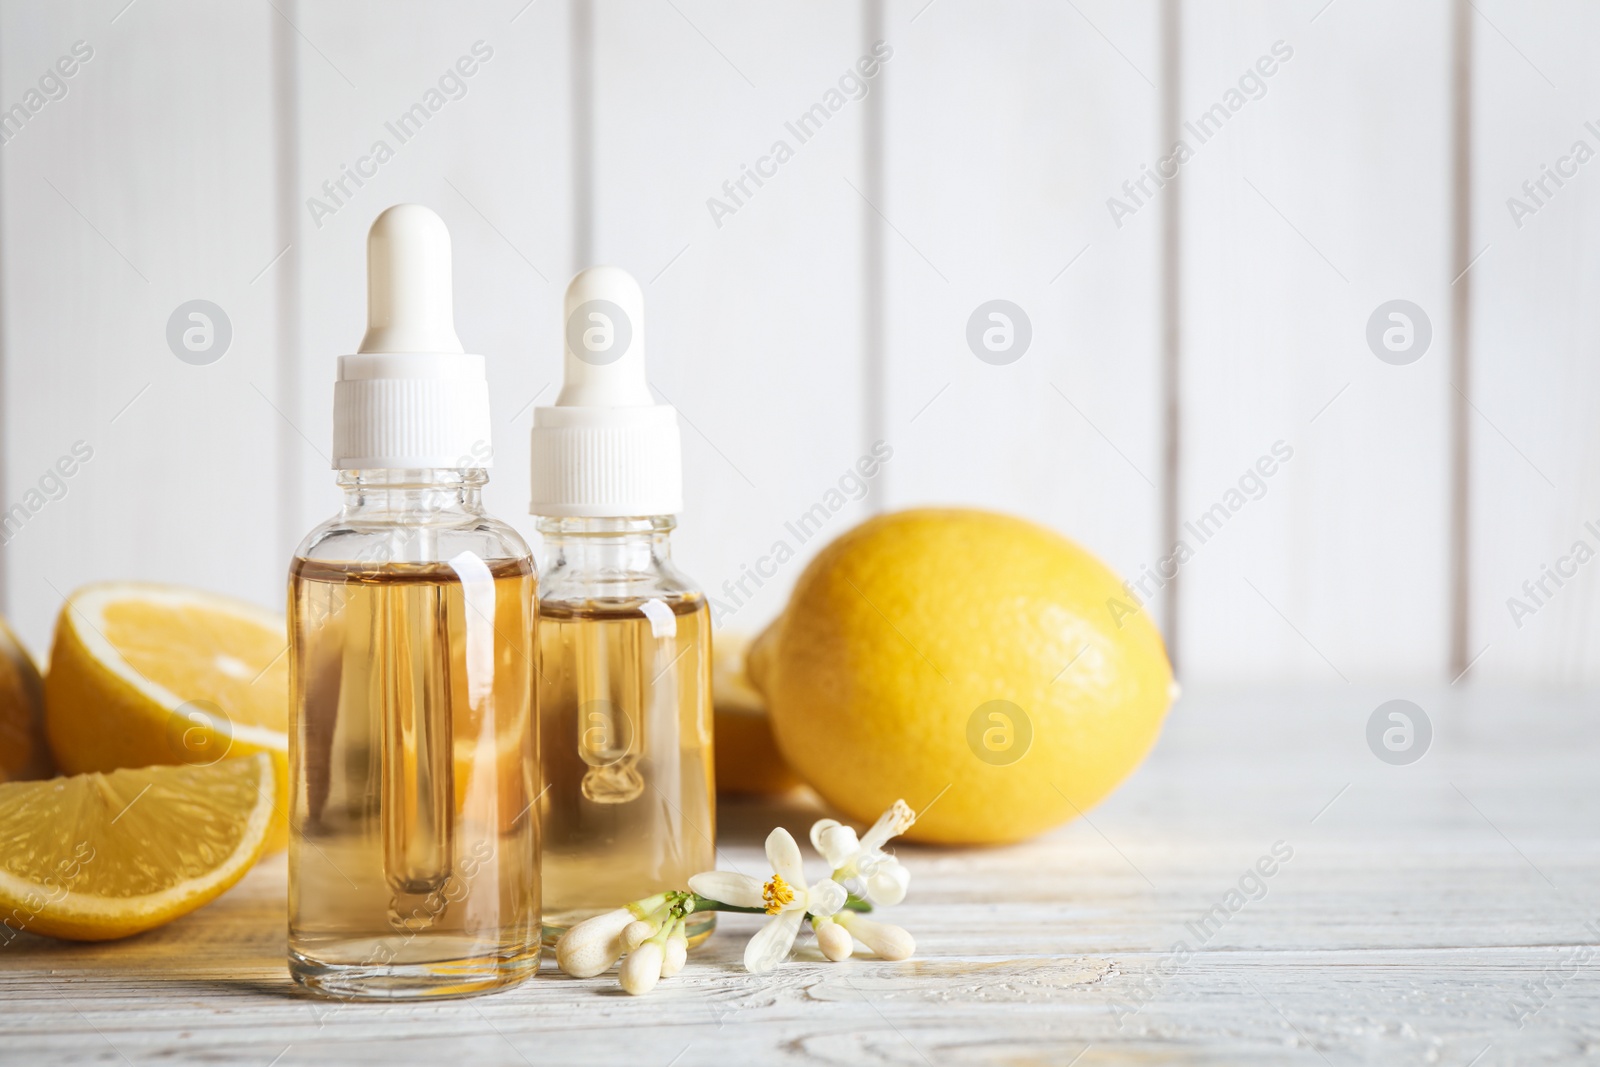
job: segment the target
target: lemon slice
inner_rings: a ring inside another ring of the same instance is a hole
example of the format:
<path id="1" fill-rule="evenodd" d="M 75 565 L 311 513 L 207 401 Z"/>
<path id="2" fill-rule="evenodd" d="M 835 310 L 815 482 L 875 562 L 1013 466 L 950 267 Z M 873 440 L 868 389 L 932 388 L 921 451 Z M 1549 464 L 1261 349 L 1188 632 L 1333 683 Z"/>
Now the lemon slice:
<path id="1" fill-rule="evenodd" d="M 101 940 L 129 936 L 179 918 L 215 898 L 239 880 L 265 851 L 277 794 L 272 759 L 264 754 L 205 766 L 161 766 L 0 785 L 0 921 L 12 929 L 77 940 Z"/>
<path id="2" fill-rule="evenodd" d="M 4 621 L 0 619 L 0 782 L 48 777 L 53 771 L 53 762 L 45 739 L 42 685 L 41 676 L 31 657 Z"/>
<path id="3" fill-rule="evenodd" d="M 209 765 L 223 758 L 269 753 L 274 761 L 280 799 L 287 796 L 288 655 L 285 617 L 233 598 L 182 587 L 136 583 L 105 583 L 81 588 L 70 597 L 58 618 L 50 666 L 44 682 L 47 734 L 58 765 L 69 774 L 162 764 Z M 279 848 L 286 842 L 288 816 L 280 803 L 268 847 Z"/>

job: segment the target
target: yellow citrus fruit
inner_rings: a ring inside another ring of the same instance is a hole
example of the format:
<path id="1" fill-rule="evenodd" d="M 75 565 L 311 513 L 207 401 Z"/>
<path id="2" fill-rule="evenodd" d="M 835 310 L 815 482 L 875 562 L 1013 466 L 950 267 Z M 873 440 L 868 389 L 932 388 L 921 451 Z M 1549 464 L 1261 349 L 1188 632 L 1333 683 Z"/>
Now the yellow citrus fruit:
<path id="1" fill-rule="evenodd" d="M 102 940 L 130 936 L 185 915 L 220 895 L 248 871 L 265 850 L 276 799 L 276 780 L 270 757 L 260 755 L 206 766 L 161 766 L 0 785 L 0 923 L 11 929 L 76 940 Z"/>
<path id="2" fill-rule="evenodd" d="M 784 761 L 778 749 L 764 700 L 748 681 L 744 665 L 749 640 L 737 635 L 717 636 L 713 648 L 713 671 L 714 753 L 716 782 L 718 793 L 767 795 L 780 794 L 796 788 L 801 780 Z"/>
<path id="3" fill-rule="evenodd" d="M 1020 840 L 1070 819 L 1104 797 L 1137 766 L 1154 742 L 1170 700 L 1171 672 L 1159 632 L 1106 566 L 1068 538 L 1023 519 L 976 510 L 922 509 L 879 516 L 849 531 L 822 550 L 801 575 L 784 612 L 750 652 L 750 676 L 768 700 L 780 749 L 789 764 L 831 803 L 857 821 L 870 822 L 901 797 L 920 812 L 907 838 L 954 844 Z"/>
<path id="4" fill-rule="evenodd" d="M 45 737 L 42 678 L 30 655 L 4 621 L 0 619 L 0 782 L 44 778 L 54 773 L 54 766 Z"/>
<path id="5" fill-rule="evenodd" d="M 44 684 L 47 734 L 58 765 L 69 774 L 162 764 L 208 765 L 220 759 L 270 753 L 278 775 L 277 797 L 287 798 L 288 655 L 285 617 L 233 598 L 183 587 L 137 583 L 104 583 L 81 588 L 69 598 L 57 621 L 51 660 Z M 287 838 L 287 813 L 281 802 L 269 838 L 269 848 L 283 848 Z"/>

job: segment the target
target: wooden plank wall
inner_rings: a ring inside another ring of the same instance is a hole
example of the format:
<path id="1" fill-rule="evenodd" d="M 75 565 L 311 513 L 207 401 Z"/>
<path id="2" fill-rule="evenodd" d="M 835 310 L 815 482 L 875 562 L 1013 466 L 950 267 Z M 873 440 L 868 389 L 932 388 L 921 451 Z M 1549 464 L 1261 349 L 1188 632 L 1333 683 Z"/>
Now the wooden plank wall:
<path id="1" fill-rule="evenodd" d="M 1449 4 L 1348 0 L 1328 6 L 1194 2 L 1182 6 L 1181 133 L 1195 150 L 1183 173 L 1180 516 L 1195 525 L 1233 490 L 1245 499 L 1201 544 L 1180 576 L 1181 646 L 1190 666 L 1218 676 L 1304 678 L 1333 682 L 1445 670 L 1450 605 L 1448 578 L 1450 196 Z M 1367 320 L 1378 306 L 1396 298 L 1422 306 L 1433 326 L 1431 346 L 1419 361 L 1398 367 L 1377 359 L 1366 343 Z M 1240 105 L 1219 126 L 1216 105 Z"/>
<path id="2" fill-rule="evenodd" d="M 1600 496 L 1595 475 L 1600 466 L 1596 406 L 1600 393 L 1596 299 L 1600 296 L 1599 175 L 1591 157 L 1600 151 L 1600 80 L 1581 50 L 1600 28 L 1600 14 L 1590 5 L 1563 3 L 1554 9 L 1483 0 L 1473 15 L 1475 117 L 1472 148 L 1474 250 L 1484 250 L 1472 273 L 1472 523 L 1476 584 L 1471 597 L 1475 644 L 1486 678 L 1535 678 L 1553 684 L 1590 684 L 1599 676 L 1596 580 L 1577 543 L 1600 550 Z"/>
<path id="3" fill-rule="evenodd" d="M 1584 139 L 1600 151 L 1600 99 L 1581 50 L 1596 17 L 1575 2 L 1529 10 L 1502 0 L 1296 2 L 851 0 L 754 6 L 715 0 L 475 0 L 470 3 L 150 0 L 0 1 L 0 107 L 33 111 L 0 148 L 0 338 L 3 366 L 0 502 L 26 512 L 0 551 L 5 613 L 40 653 L 63 592 L 112 576 L 189 582 L 276 604 L 292 545 L 338 502 L 326 461 L 333 363 L 362 333 L 364 229 L 383 205 L 416 199 L 443 213 L 455 237 L 458 331 L 493 374 L 497 457 L 488 502 L 524 531 L 529 404 L 554 393 L 560 293 L 573 269 L 598 261 L 626 266 L 647 288 L 652 385 L 683 414 L 688 499 L 677 551 L 682 565 L 730 607 L 727 630 L 757 629 L 825 538 L 881 508 L 959 502 L 1014 511 L 1058 527 L 1135 579 L 1186 542 L 1183 564 L 1149 602 L 1193 681 L 1442 679 L 1589 682 L 1596 580 L 1585 565 L 1533 601 L 1521 590 L 1585 539 L 1600 550 L 1600 501 L 1585 482 L 1597 459 L 1587 166 L 1516 220 L 1505 202 Z M 204 366 L 180 361 L 165 338 L 173 311 L 198 298 L 222 307 L 233 330 L 227 354 Z M 1411 301 L 1429 321 L 1429 349 L 1409 364 L 1380 361 L 1368 344 L 1369 319 L 1393 300 Z M 994 303 L 1030 336 L 1022 354 L 973 350 Z M 385 126 L 432 91 L 445 101 L 403 144 Z M 394 152 L 363 184 L 328 193 L 382 139 Z M 803 542 L 785 524 L 841 496 L 822 533 Z M 893 456 L 863 485 L 848 472 L 880 440 Z M 81 441 L 93 456 L 57 482 L 48 472 Z"/>

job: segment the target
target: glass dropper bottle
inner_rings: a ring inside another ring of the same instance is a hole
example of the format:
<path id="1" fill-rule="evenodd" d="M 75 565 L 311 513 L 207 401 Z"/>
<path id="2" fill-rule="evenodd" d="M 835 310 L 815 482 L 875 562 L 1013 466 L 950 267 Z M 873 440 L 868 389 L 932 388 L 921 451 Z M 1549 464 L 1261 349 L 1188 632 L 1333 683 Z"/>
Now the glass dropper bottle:
<path id="1" fill-rule="evenodd" d="M 530 550 L 514 529 L 485 513 L 480 496 L 492 460 L 484 357 L 464 353 L 452 326 L 450 238 L 441 218 L 419 205 L 396 205 L 378 216 L 368 236 L 369 328 L 357 354 L 341 357 L 335 390 L 334 459 L 345 501 L 338 515 L 311 532 L 298 548 L 290 573 L 291 666 L 289 904 L 289 969 L 298 984 L 329 996 L 369 998 L 453 996 L 501 988 L 536 971 L 540 950 L 536 735 L 533 720 L 535 569 Z"/>
<path id="2" fill-rule="evenodd" d="M 542 800 L 545 938 L 552 941 L 578 921 L 664 890 L 683 889 L 690 875 L 714 868 L 715 815 L 711 725 L 711 635 L 707 598 L 672 563 L 669 540 L 682 506 L 681 447 L 675 409 L 655 403 L 646 381 L 643 294 L 634 278 L 615 267 L 593 267 L 574 277 L 565 296 L 564 386 L 553 407 L 536 408 L 532 442 L 532 506 L 548 555 L 539 606 L 539 726 L 544 785 Z M 712 931 L 715 913 L 691 915 L 690 944 L 696 944 Z"/>

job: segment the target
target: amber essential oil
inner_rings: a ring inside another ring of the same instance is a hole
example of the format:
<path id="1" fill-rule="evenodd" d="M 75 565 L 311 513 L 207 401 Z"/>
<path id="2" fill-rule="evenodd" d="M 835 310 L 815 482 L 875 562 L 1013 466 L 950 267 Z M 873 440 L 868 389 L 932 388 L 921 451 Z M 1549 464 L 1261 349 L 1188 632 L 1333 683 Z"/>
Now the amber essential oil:
<path id="1" fill-rule="evenodd" d="M 539 733 L 545 784 L 541 805 L 544 834 L 543 873 L 546 936 L 552 938 L 582 919 L 661 891 L 684 888 L 690 875 L 714 868 L 715 805 L 711 776 L 710 623 L 705 599 L 691 594 L 645 601 L 542 602 L 538 634 L 542 674 L 539 683 Z M 692 916 L 688 934 L 692 945 L 711 933 L 714 914 Z"/>
<path id="2" fill-rule="evenodd" d="M 537 967 L 540 912 L 537 757 L 532 723 L 532 650 L 519 640 L 532 630 L 536 581 L 529 560 L 498 560 L 466 582 L 450 564 L 338 564 L 296 559 L 291 575 L 297 700 L 293 726 L 301 754 L 292 792 L 290 849 L 297 873 L 290 899 L 291 966 L 302 981 L 331 992 L 363 996 L 375 981 L 397 992 L 460 993 L 497 987 Z"/>

